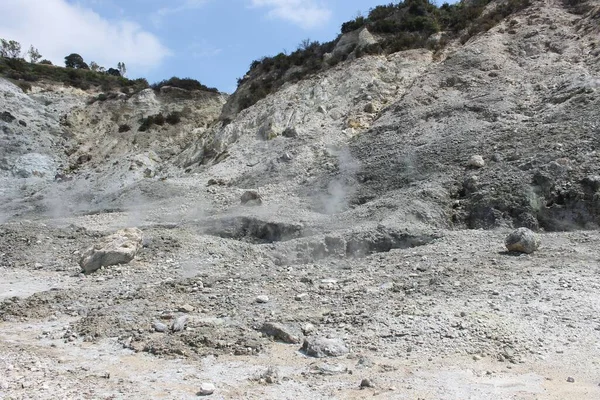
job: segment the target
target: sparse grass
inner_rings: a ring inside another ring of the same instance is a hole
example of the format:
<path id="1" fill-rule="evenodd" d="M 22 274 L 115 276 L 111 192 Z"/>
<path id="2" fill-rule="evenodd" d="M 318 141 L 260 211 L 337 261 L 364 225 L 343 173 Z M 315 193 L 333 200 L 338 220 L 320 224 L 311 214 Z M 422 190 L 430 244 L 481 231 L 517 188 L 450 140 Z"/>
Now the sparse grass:
<path id="1" fill-rule="evenodd" d="M 87 90 L 93 87 L 101 87 L 103 91 L 107 92 L 111 90 L 119 90 L 125 93 L 132 92 L 136 92 L 149 87 L 148 82 L 144 78 L 132 80 L 126 78 L 113 76 L 93 71 L 80 69 L 66 68 L 45 64 L 36 64 L 17 59 L 0 58 L 0 75 L 16 81 L 33 82 L 44 80 L 63 83 L 65 85 Z"/>

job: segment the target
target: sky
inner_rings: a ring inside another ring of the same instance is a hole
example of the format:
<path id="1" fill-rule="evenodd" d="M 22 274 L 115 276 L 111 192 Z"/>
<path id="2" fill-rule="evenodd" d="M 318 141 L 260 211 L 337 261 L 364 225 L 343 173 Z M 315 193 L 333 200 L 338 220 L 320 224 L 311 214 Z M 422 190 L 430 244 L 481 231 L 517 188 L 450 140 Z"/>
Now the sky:
<path id="1" fill-rule="evenodd" d="M 115 67 L 119 61 L 126 64 L 128 78 L 144 77 L 151 83 L 174 76 L 194 78 L 206 85 L 230 93 L 236 89 L 236 81 L 246 73 L 252 61 L 263 57 L 296 50 L 304 39 L 327 41 L 335 39 L 339 33 L 341 24 L 358 16 L 368 14 L 369 9 L 381 4 L 387 4 L 391 0 L 0 0 L 0 38 L 19 41 L 25 51 L 31 44 L 38 49 L 42 56 L 57 65 L 64 65 L 64 57 L 71 53 L 79 53 L 88 64 L 93 61 L 106 68 Z"/>

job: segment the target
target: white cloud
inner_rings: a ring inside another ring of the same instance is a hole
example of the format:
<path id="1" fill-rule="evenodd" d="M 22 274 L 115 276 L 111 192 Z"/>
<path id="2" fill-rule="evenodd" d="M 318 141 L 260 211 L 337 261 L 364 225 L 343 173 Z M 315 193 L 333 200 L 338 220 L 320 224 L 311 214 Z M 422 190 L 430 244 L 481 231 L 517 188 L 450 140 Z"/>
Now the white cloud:
<path id="1" fill-rule="evenodd" d="M 160 26 L 163 18 L 169 15 L 178 13 L 186 11 L 198 9 L 205 5 L 209 0 L 184 0 L 176 5 L 169 7 L 164 7 L 155 12 L 151 17 L 152 22 L 157 26 Z"/>
<path id="2" fill-rule="evenodd" d="M 129 71 L 135 75 L 140 75 L 158 66 L 171 53 L 156 36 L 146 31 L 138 24 L 125 20 L 109 21 L 90 9 L 69 3 L 65 0 L 1 0 L 0 5 L 0 13 L 2 20 L 0 27 L 0 37 L 15 40 L 21 43 L 24 49 L 31 44 L 38 48 L 43 57 L 58 65 L 63 65 L 65 56 L 71 53 L 79 53 L 88 63 L 94 61 L 107 68 L 116 66 L 119 61 L 126 63 Z"/>
<path id="3" fill-rule="evenodd" d="M 267 15 L 271 18 L 277 18 L 291 22 L 305 29 L 312 29 L 323 25 L 329 21 L 331 17 L 331 10 L 322 5 L 317 4 L 314 0 L 250 0 L 253 7 L 268 7 L 270 10 Z"/>

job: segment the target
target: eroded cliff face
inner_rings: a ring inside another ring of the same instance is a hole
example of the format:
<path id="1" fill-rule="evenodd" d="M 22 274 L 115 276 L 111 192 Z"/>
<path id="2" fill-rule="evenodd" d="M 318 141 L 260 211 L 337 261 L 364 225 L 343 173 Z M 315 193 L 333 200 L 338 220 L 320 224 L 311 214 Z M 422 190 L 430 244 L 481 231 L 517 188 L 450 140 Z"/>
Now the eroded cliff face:
<path id="1" fill-rule="evenodd" d="M 48 191 L 55 192 L 54 198 L 65 189 L 79 199 L 70 199 L 84 208 L 81 202 L 125 188 L 142 180 L 164 178 L 163 165 L 191 144 L 196 136 L 208 128 L 217 119 L 227 95 L 201 91 L 192 92 L 165 86 L 159 92 L 148 89 L 132 95 L 120 93 L 103 93 L 98 90 L 85 91 L 50 82 L 42 82 L 34 85 L 30 93 L 25 93 L 9 81 L 0 79 L 3 118 L 2 135 L 1 174 L 6 205 L 12 203 L 15 211 L 22 208 L 24 199 L 37 192 L 40 199 Z M 147 129 L 141 128 L 144 119 L 159 115 L 163 116 L 161 122 L 150 124 Z M 66 206 L 70 201 L 67 193 L 63 199 Z M 57 197 L 53 202 L 61 203 Z"/>

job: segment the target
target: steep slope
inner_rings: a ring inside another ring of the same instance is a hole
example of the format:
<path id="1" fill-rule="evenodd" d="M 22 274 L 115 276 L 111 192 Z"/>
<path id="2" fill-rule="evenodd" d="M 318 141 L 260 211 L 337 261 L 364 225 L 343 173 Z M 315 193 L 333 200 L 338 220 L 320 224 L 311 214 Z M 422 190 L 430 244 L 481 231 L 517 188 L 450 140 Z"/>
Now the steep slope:
<path id="1" fill-rule="evenodd" d="M 353 152 L 363 165 L 361 191 L 371 196 L 395 192 L 402 196 L 407 187 L 422 187 L 427 182 L 433 183 L 443 193 L 448 223 L 477 227 L 515 225 L 554 230 L 576 227 L 596 227 L 600 221 L 598 152 L 600 127 L 597 112 L 600 107 L 599 56 L 597 22 L 592 9 L 585 18 L 568 13 L 560 2 L 537 2 L 525 12 L 516 14 L 498 26 L 457 48 L 447 50 L 443 61 L 431 66 L 409 93 L 382 113 L 370 134 L 359 137 L 352 145 Z M 469 158 L 474 154 L 482 155 L 488 164 L 481 171 L 468 167 Z"/>
<path id="2" fill-rule="evenodd" d="M 294 210 L 306 210 L 323 214 L 338 214 L 330 218 L 357 222 L 349 213 L 367 220 L 389 219 L 415 221 L 438 227 L 526 226 L 553 230 L 592 226 L 600 222 L 596 160 L 598 92 L 598 59 L 597 10 L 591 2 L 584 15 L 571 14 L 571 9 L 558 1 L 537 2 L 463 44 L 458 39 L 442 51 L 412 50 L 384 56 L 367 56 L 343 63 L 303 81 L 289 84 L 232 119 L 216 125 L 180 155 L 179 164 L 187 168 L 196 164 L 207 179 L 213 178 L 241 188 L 259 188 L 265 199 L 276 203 L 283 201 Z M 481 155 L 488 165 L 479 171 L 467 165 L 472 155 Z M 231 206 L 237 199 L 229 198 Z"/>

